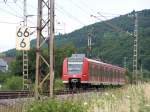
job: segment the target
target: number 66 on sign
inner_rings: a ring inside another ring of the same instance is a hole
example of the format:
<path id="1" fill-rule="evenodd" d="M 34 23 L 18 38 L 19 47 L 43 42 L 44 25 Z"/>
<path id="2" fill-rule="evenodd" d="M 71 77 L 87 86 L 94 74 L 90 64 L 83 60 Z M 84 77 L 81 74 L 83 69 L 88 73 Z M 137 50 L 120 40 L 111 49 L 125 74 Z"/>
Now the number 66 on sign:
<path id="1" fill-rule="evenodd" d="M 29 39 L 30 35 L 30 31 L 29 27 L 23 26 L 19 26 L 18 28 L 17 26 L 16 35 L 16 50 L 30 50 L 30 37 Z"/>

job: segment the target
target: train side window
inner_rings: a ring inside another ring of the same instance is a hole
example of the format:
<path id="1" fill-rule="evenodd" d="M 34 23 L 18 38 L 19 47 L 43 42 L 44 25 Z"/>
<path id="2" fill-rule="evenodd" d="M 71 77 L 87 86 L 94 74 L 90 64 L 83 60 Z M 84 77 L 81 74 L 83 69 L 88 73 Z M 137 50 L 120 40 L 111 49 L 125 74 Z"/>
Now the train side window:
<path id="1" fill-rule="evenodd" d="M 110 76 L 109 76 L 112 80 L 112 77 L 113 71 L 111 67 L 110 70 Z"/>
<path id="2" fill-rule="evenodd" d="M 117 69 L 116 76 L 117 80 L 119 80 L 119 71 Z"/>
<path id="3" fill-rule="evenodd" d="M 114 80 L 116 80 L 116 78 L 117 70 L 115 68 L 114 73 Z"/>
<path id="4" fill-rule="evenodd" d="M 107 72 L 107 77 L 109 81 L 110 78 L 111 70 L 109 66 Z"/>
<path id="5" fill-rule="evenodd" d="M 122 77 L 122 72 L 123 71 L 119 70 L 119 81 L 121 81 Z"/>
<path id="6" fill-rule="evenodd" d="M 95 72 L 95 75 L 98 76 L 98 65 L 96 65 L 95 70 L 96 74 Z"/>
<path id="7" fill-rule="evenodd" d="M 94 72 L 94 66 L 92 62 L 91 64 L 91 76 L 93 76 Z"/>
<path id="8" fill-rule="evenodd" d="M 92 64 L 91 62 L 89 67 L 90 73 L 90 77 L 92 74 Z"/>
<path id="9" fill-rule="evenodd" d="M 106 81 L 108 77 L 108 67 L 105 67 L 105 71 Z"/>
<path id="10" fill-rule="evenodd" d="M 105 75 L 105 67 L 103 65 L 103 78 Z"/>
<path id="11" fill-rule="evenodd" d="M 123 71 L 120 72 L 121 78 L 122 80 L 123 78 Z"/>
<path id="12" fill-rule="evenodd" d="M 103 72 L 105 78 L 106 76 L 106 67 L 104 65 L 104 71 Z"/>
<path id="13" fill-rule="evenodd" d="M 121 71 L 120 74 L 120 78 L 123 79 L 123 71 Z"/>
<path id="14" fill-rule="evenodd" d="M 102 75 L 102 79 L 104 82 L 105 72 L 105 68 L 106 67 L 102 66 L 102 73 L 101 71 Z"/>
<path id="15" fill-rule="evenodd" d="M 95 65 L 93 65 L 93 76 L 95 76 Z"/>
<path id="16" fill-rule="evenodd" d="M 110 81 L 111 75 L 112 72 L 110 67 L 109 66 L 108 78 L 109 82 Z"/>
<path id="17" fill-rule="evenodd" d="M 106 79 L 107 69 L 108 68 L 104 67 L 104 81 L 106 81 Z"/>
<path id="18" fill-rule="evenodd" d="M 114 81 L 114 77 L 115 71 L 113 67 L 112 70 L 112 75 L 111 79 L 112 77 L 112 83 Z"/>
<path id="19" fill-rule="evenodd" d="M 100 66 L 102 65 L 98 65 L 98 74 L 99 78 L 101 74 L 101 67 Z"/>
<path id="20" fill-rule="evenodd" d="M 92 76 L 93 76 L 95 72 L 95 67 L 93 63 L 92 65 Z"/>
<path id="21" fill-rule="evenodd" d="M 103 72 L 102 74 L 103 70 L 103 66 L 101 64 L 99 67 L 99 76 L 102 81 L 102 76 Z"/>
<path id="22" fill-rule="evenodd" d="M 105 74 L 105 67 L 103 65 L 103 72 L 102 70 L 103 76 L 104 78 Z"/>
<path id="23" fill-rule="evenodd" d="M 94 82 L 95 80 L 97 69 L 96 65 L 94 63 L 94 71 L 93 76 Z"/>
<path id="24" fill-rule="evenodd" d="M 119 78 L 122 79 L 122 71 L 120 69 L 119 74 Z"/>
<path id="25" fill-rule="evenodd" d="M 108 76 L 107 74 L 108 78 L 110 78 L 111 74 L 110 76 L 111 72 L 111 68 L 109 66 L 108 71 Z"/>

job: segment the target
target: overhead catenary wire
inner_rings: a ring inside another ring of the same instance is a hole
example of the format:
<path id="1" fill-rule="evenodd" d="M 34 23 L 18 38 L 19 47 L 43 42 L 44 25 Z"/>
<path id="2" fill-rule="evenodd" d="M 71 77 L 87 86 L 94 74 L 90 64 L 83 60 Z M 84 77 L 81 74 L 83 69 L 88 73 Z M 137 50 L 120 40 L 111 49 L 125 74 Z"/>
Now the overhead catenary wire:
<path id="1" fill-rule="evenodd" d="M 23 6 L 19 6 L 21 5 L 17 3 L 19 3 L 23 4 L 23 1 L 19 1 L 15 3 L 17 7 L 18 6 L 21 10 L 22 12 L 23 10 Z M 35 25 L 36 24 L 29 20 L 26 22 L 33 24 L 31 25 Z M 28 16 L 28 15 L 29 14 L 25 15 Z M 33 15 L 36 16 L 38 15 Z M 29 6 L 29 5 L 28 4 L 28 6 Z"/>
<path id="2" fill-rule="evenodd" d="M 68 1 L 74 4 L 72 5 L 81 10 L 81 12 L 85 12 L 83 13 L 87 15 L 90 17 L 90 15 L 96 12 L 96 10 L 95 12 L 92 8 L 91 10 L 88 5 L 83 2 L 82 1 L 82 0 L 80 2 L 80 4 L 79 4 L 76 2 L 72 0 L 70 0 Z M 67 16 L 71 17 L 72 19 L 72 15 L 68 14 L 68 12 L 66 10 L 65 12 L 63 8 L 59 6 L 61 8 L 56 10 L 59 10 L 59 12 L 64 13 L 62 12 L 66 13 L 67 12 Z M 82 20 L 80 20 L 76 17 L 73 16 L 73 18 L 74 20 L 80 22 L 78 23 L 83 24 L 81 21 Z M 112 17 L 110 18 L 115 17 L 117 17 L 112 15 L 110 16 L 106 16 L 108 17 Z M 116 28 L 115 29 L 116 29 L 118 30 L 116 31 L 121 31 L 119 30 Z M 82 3 L 82 7 L 81 5 Z M 116 15 L 118 15 L 117 13 Z M 110 26 L 112 27 L 112 25 Z M 88 7 L 88 8 L 87 9 L 87 7 Z M 62 11 L 63 9 L 63 12 Z M 105 17 L 105 19 L 106 19 L 106 18 Z M 113 27 L 114 28 L 114 25 Z"/>
<path id="3" fill-rule="evenodd" d="M 94 9 L 89 8 L 89 7 L 86 3 L 81 0 L 80 0 L 80 4 L 83 4 L 84 7 L 90 11 L 91 11 L 92 14 L 96 12 L 97 11 L 92 10 Z"/>
<path id="4" fill-rule="evenodd" d="M 18 1 L 16 0 L 11 0 L 14 2 L 11 2 L 11 3 L 14 3 Z M 4 3 L 7 3 L 8 1 L 8 0 L 3 0 Z M 9 2 L 10 4 L 10 2 L 9 0 Z"/>
<path id="5" fill-rule="evenodd" d="M 99 15 L 105 19 L 105 20 L 101 19 L 98 17 L 92 14 L 91 17 L 93 17 L 101 21 L 102 21 L 107 25 L 111 27 L 117 32 L 123 32 L 133 37 L 133 34 L 129 33 L 128 31 L 124 31 L 123 29 L 108 22 L 108 20 L 106 23 L 106 20 L 107 20 L 109 19 L 105 16 L 100 13 L 102 12 L 98 12 Z M 90 7 L 84 2 L 82 1 L 84 0 L 81 0 L 80 3 L 81 4 L 85 4 L 82 6 Z M 88 8 L 90 11 L 95 13 L 96 12 L 92 9 Z M 111 15 L 115 15 L 119 16 L 122 14 L 113 14 Z M 111 14 L 112 13 L 109 13 L 107 14 Z M 117 16 L 113 16 L 115 17 Z M 105 11 L 105 13 L 106 13 L 106 12 Z"/>
<path id="6" fill-rule="evenodd" d="M 131 36 L 133 36 L 133 34 L 132 34 L 127 31 L 125 31 L 121 28 L 117 26 L 112 24 L 108 21 L 106 21 L 102 19 L 99 18 L 99 17 L 92 15 L 90 16 L 93 17 L 101 21 L 102 21 L 107 25 L 114 29 L 114 31 L 118 32 L 122 32 Z M 99 15 L 107 20 L 107 18 L 99 12 L 98 13 Z"/>
<path id="7" fill-rule="evenodd" d="M 8 22 L 0 21 L 0 24 L 19 24 L 21 22 L 14 23 L 12 22 Z"/>
<path id="8" fill-rule="evenodd" d="M 91 15 L 93 13 L 90 13 L 86 10 L 88 9 L 85 9 L 78 4 L 72 0 L 68 0 L 73 3 L 73 5 L 77 7 L 78 8 L 87 15 Z"/>
<path id="9" fill-rule="evenodd" d="M 116 13 L 104 12 L 100 12 L 107 15 L 119 16 L 123 14 Z"/>
<path id="10" fill-rule="evenodd" d="M 89 6 L 81 0 L 79 4 L 73 1 L 74 0 L 68 0 L 73 3 L 73 5 L 80 9 L 83 13 L 84 11 L 84 14 L 88 15 L 90 18 L 90 15 L 92 15 L 97 11 L 92 10 L 94 9 L 89 8 Z M 120 15 L 121 14 L 111 14 L 112 15 L 107 15 L 107 17 L 112 18 L 113 18 Z M 104 18 L 107 20 L 109 19 Z M 81 5 L 82 3 L 82 7 Z M 107 13 L 109 14 L 111 13 Z M 88 7 L 88 8 L 87 9 L 87 7 Z"/>
<path id="11" fill-rule="evenodd" d="M 21 5 L 17 3 L 19 2 L 20 4 L 20 0 L 19 1 L 15 3 L 18 8 L 22 10 L 21 11 L 23 10 L 23 6 L 19 6 Z"/>
<path id="12" fill-rule="evenodd" d="M 60 9 L 58 8 L 55 9 L 57 10 L 63 14 L 67 16 L 71 19 L 72 19 L 77 22 L 80 23 L 80 24 L 85 26 L 85 24 L 80 20 L 76 17 L 71 14 L 65 10 L 61 8 Z"/>
<path id="13" fill-rule="evenodd" d="M 99 18 L 99 17 L 92 15 L 90 16 L 93 17 L 101 21 L 102 21 L 107 25 L 111 27 L 117 32 L 123 32 L 131 36 L 132 36 L 134 35 L 128 32 L 129 31 L 124 31 L 123 29 L 108 22 L 109 21 L 106 22 L 107 19 L 108 21 L 108 18 L 106 16 L 102 15 L 100 11 L 99 10 L 98 14 L 105 19 L 105 20 Z M 88 7 L 88 5 L 81 0 L 81 1 L 79 2 L 84 4 L 84 6 Z M 91 10 L 92 12 L 96 12 L 94 10 L 89 8 L 89 10 Z M 113 15 L 117 15 L 118 16 L 122 14 L 113 14 Z M 110 14 L 112 13 L 107 13 Z M 113 16 L 115 17 L 117 16 Z M 106 13 L 106 12 L 105 11 L 105 13 Z"/>
<path id="14" fill-rule="evenodd" d="M 18 18 L 21 18 L 22 20 L 23 16 L 22 14 L 18 14 L 18 13 L 17 9 L 16 11 L 15 8 L 12 7 L 12 3 L 15 7 L 17 7 L 22 10 L 19 10 L 22 11 L 23 10 L 23 6 L 22 6 L 18 3 L 23 3 L 23 1 L 20 1 L 20 0 L 16 2 L 11 2 L 11 7 L 10 4 L 9 6 L 10 2 L 8 2 L 4 5 L 10 9 L 8 10 L 0 8 L 2 10 L 4 10 L 2 11 L 10 15 L 14 16 Z M 35 26 L 35 23 L 33 21 L 29 20 L 28 19 L 28 23 L 30 23 Z M 6 23 L 8 24 L 11 23 L 10 24 L 14 22 L 2 22 L 2 23 Z M 21 20 L 20 22 L 22 22 Z M 22 13 L 23 12 L 21 12 L 21 13 Z M 18 21 L 18 23 L 19 23 L 19 22 Z M 15 24 L 16 24 L 16 23 L 15 22 Z"/>
<path id="15" fill-rule="evenodd" d="M 97 17 L 93 15 L 93 13 L 97 12 L 92 9 L 91 10 L 87 4 L 86 4 L 81 0 L 79 5 L 78 3 L 77 3 L 72 0 L 68 0 L 73 3 L 75 7 L 79 8 L 81 11 L 90 16 L 92 14 L 89 12 L 92 12 L 93 17 L 97 18 L 97 19 L 102 21 L 108 25 L 108 26 L 112 27 L 115 31 L 120 32 L 126 32 L 124 31 L 120 28 L 116 26 L 111 24 L 112 23 L 108 23 L 104 22 L 104 20 Z M 83 24 L 79 19 L 73 16 L 66 11 L 64 11 L 64 10 L 60 5 L 57 10 L 59 10 L 59 12 L 63 13 L 63 12 L 68 14 L 66 15 L 72 18 L 76 21 L 77 21 L 81 24 Z M 99 15 L 101 16 L 107 20 L 109 20 L 105 17 L 112 17 L 110 18 L 115 17 L 117 17 L 112 15 L 117 15 L 117 16 L 121 14 L 111 14 L 111 16 L 107 16 Z M 81 6 L 82 3 L 84 7 Z M 86 10 L 85 8 L 86 6 Z M 126 33 L 128 33 L 127 31 Z M 131 35 L 130 33 L 129 35 Z"/>
<path id="16" fill-rule="evenodd" d="M 55 9 L 57 10 L 65 15 L 66 15 L 70 18 L 74 20 L 82 25 L 86 26 L 85 25 L 80 19 L 79 21 L 79 19 L 68 12 L 61 6 L 57 4 L 56 5 L 57 8 Z"/>
<path id="17" fill-rule="evenodd" d="M 2 11 L 15 17 L 19 18 L 23 18 L 23 16 L 18 16 L 18 15 L 11 12 L 2 8 L 0 8 L 0 11 Z"/>
<path id="18" fill-rule="evenodd" d="M 94 15 L 91 15 L 91 17 L 95 17 L 94 18 L 99 20 L 112 28 L 116 31 L 118 32 L 121 31 L 120 29 L 113 25 L 108 22 L 107 22 L 104 20 Z"/>
<path id="19" fill-rule="evenodd" d="M 93 14 L 96 12 L 98 11 L 93 10 L 95 9 L 90 8 L 88 4 L 86 3 L 88 2 L 83 2 L 83 0 L 80 0 L 80 5 L 81 3 L 83 7 L 87 10 L 88 10 Z M 116 13 L 102 12 L 101 13 L 107 14 L 107 17 L 114 17 L 122 15 L 117 13 Z M 87 9 L 87 7 L 88 7 L 88 8 Z"/>
<path id="20" fill-rule="evenodd" d="M 31 2 L 27 2 L 28 11 L 27 9 L 28 12 L 29 8 L 31 8 L 33 12 L 33 9 L 36 13 L 37 15 L 37 9 L 36 11 L 37 7 L 31 4 Z M 19 2 L 21 4 L 25 3 L 24 2 L 23 0 L 17 0 L 19 1 L 15 3 L 17 4 Z M 23 10 L 23 6 L 21 9 Z M 31 0 L 27 0 L 29 1 Z M 34 13 L 34 15 L 35 15 L 35 14 Z"/>
<path id="21" fill-rule="evenodd" d="M 20 16 L 24 16 L 22 14 L 19 14 L 22 13 L 22 12 L 19 13 L 18 10 L 15 10 L 16 8 L 11 7 L 8 3 L 6 5 L 10 10 L 11 11 L 16 14 Z M 14 4 L 14 5 L 16 5 Z M 19 11 L 20 11 L 20 10 Z"/>

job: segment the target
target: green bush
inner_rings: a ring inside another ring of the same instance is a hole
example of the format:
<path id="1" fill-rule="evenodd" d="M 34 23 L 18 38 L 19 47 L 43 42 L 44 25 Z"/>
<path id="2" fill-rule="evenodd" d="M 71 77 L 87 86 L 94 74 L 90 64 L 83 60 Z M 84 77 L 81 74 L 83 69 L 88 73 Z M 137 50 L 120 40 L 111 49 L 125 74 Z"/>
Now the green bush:
<path id="1" fill-rule="evenodd" d="M 143 89 L 140 91 L 141 93 L 139 97 L 140 101 L 139 106 L 139 111 L 137 112 L 150 112 L 150 105 L 147 98 L 144 96 L 144 90 Z"/>
<path id="2" fill-rule="evenodd" d="M 68 101 L 69 100 L 65 101 L 51 100 L 47 100 L 49 101 L 45 101 L 41 102 L 43 101 L 38 102 L 34 102 L 32 105 L 31 104 L 27 110 L 27 112 L 87 112 L 86 107 L 82 104 L 80 103 L 82 102 Z"/>
<path id="3" fill-rule="evenodd" d="M 22 81 L 22 77 L 14 76 L 11 77 L 6 79 L 3 84 L 2 87 L 3 90 L 21 90 L 22 88 L 22 84 L 23 86 Z"/>
<path id="4" fill-rule="evenodd" d="M 65 87 L 61 79 L 56 79 L 54 85 L 55 90 L 65 89 L 63 88 Z"/>
<path id="5" fill-rule="evenodd" d="M 1 72 L 0 73 L 0 82 L 1 84 L 5 82 L 6 80 L 6 79 L 10 78 L 11 75 L 9 73 Z"/>

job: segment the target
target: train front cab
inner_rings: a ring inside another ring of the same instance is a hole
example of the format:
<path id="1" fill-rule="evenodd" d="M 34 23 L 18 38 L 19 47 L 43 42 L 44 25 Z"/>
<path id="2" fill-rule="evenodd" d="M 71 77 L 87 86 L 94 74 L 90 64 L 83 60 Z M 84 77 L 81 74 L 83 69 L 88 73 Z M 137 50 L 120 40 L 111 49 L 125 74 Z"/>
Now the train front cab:
<path id="1" fill-rule="evenodd" d="M 65 86 L 69 86 L 69 88 L 73 88 L 73 86 L 77 87 L 78 88 L 85 84 L 86 82 L 87 84 L 88 76 L 88 62 L 86 58 L 83 59 L 83 61 L 78 61 L 72 62 L 68 61 L 68 58 L 66 58 L 63 63 L 63 76 L 62 74 L 63 83 L 67 85 Z"/>
<path id="2" fill-rule="evenodd" d="M 68 72 L 67 67 L 68 69 L 67 62 L 67 58 L 65 58 L 63 62 L 62 75 L 62 79 L 64 84 L 68 84 L 69 83 Z"/>

